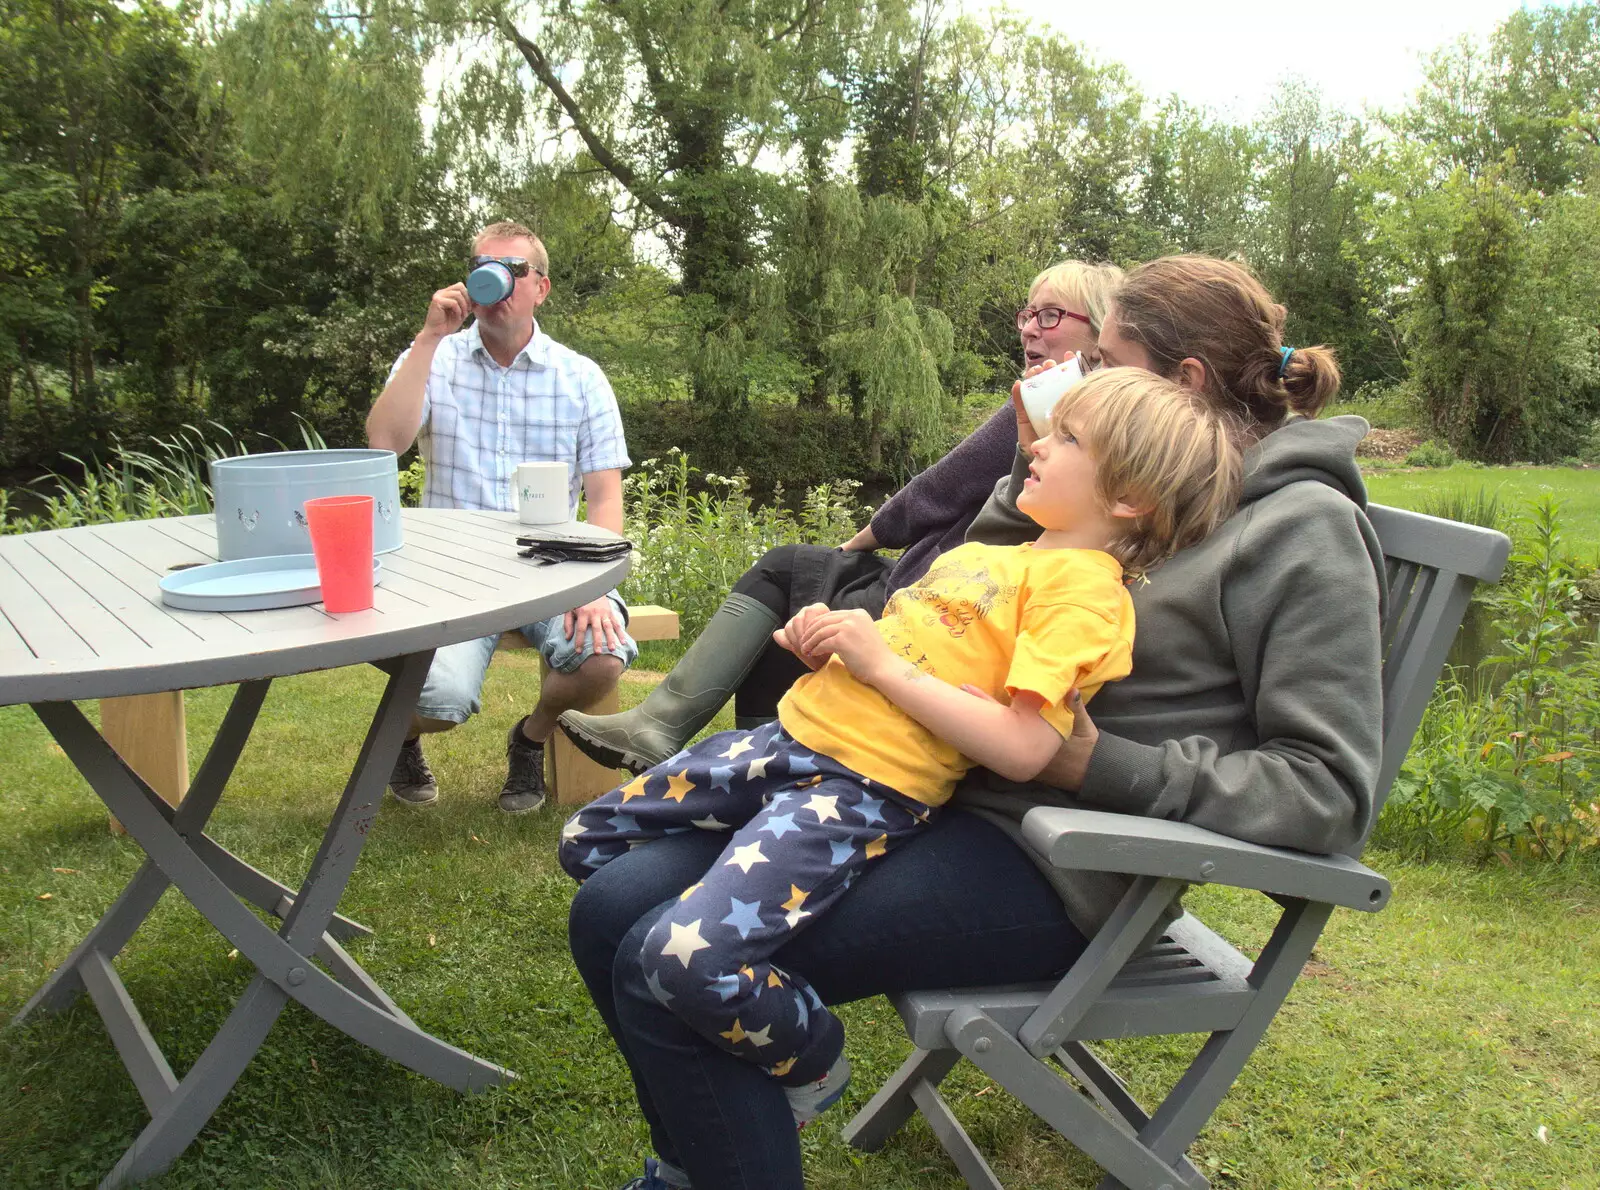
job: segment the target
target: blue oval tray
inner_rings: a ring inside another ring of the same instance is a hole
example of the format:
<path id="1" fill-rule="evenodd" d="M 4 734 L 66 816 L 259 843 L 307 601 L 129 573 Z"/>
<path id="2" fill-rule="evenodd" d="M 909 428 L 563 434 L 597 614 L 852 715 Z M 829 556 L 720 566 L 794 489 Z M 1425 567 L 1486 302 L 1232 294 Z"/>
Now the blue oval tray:
<path id="1" fill-rule="evenodd" d="M 322 597 L 314 556 L 308 553 L 250 558 L 203 565 L 169 573 L 159 581 L 163 603 L 179 609 L 223 612 L 273 609 L 317 603 Z M 374 558 L 374 584 L 381 582 L 381 560 Z"/>

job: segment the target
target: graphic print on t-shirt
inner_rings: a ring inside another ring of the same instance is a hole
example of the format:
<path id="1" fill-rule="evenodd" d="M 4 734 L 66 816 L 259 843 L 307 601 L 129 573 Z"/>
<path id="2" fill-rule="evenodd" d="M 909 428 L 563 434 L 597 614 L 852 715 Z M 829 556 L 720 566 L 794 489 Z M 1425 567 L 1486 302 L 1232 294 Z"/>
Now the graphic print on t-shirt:
<path id="1" fill-rule="evenodd" d="M 1008 605 L 1016 599 L 1019 588 L 1016 583 L 1005 583 L 993 577 L 990 567 L 984 564 L 970 565 L 948 553 L 932 565 L 926 575 L 916 583 L 895 593 L 885 609 L 884 620 L 891 625 L 891 631 L 885 634 L 891 645 L 904 655 L 908 655 L 892 627 L 902 619 L 915 618 L 927 627 L 942 626 L 954 639 L 963 636 L 974 621 L 986 618 L 1000 606 Z"/>

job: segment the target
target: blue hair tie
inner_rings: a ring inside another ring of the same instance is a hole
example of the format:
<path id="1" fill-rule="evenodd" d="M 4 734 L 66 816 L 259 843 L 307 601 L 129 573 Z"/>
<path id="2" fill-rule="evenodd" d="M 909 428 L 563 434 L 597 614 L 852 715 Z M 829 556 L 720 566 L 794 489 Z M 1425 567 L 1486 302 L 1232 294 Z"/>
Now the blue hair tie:
<path id="1" fill-rule="evenodd" d="M 1277 374 L 1277 376 L 1280 380 L 1285 376 L 1287 367 L 1290 359 L 1296 350 L 1294 347 L 1282 346 L 1280 350 L 1281 359 Z"/>

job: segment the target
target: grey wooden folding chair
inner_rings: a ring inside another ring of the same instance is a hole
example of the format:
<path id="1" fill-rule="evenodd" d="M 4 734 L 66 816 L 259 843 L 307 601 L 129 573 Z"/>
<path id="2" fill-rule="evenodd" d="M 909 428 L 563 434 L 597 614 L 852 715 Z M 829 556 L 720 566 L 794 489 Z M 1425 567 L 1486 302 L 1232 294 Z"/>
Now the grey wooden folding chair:
<path id="1" fill-rule="evenodd" d="M 1124 873 L 1136 878 L 1112 916 L 1070 970 L 1055 984 L 918 992 L 893 998 L 916 1050 L 846 1128 L 845 1138 L 860 1149 L 876 1150 L 919 1109 L 971 1188 L 1001 1190 L 1001 1184 L 937 1091 L 938 1082 L 965 1056 L 1108 1171 L 1099 1190 L 1196 1190 L 1210 1185 L 1185 1153 L 1245 1065 L 1302 969 L 1336 905 L 1374 913 L 1389 901 L 1389 882 L 1348 855 L 1320 856 L 1250 844 L 1187 824 L 1102 812 L 1040 806 L 1025 817 L 1024 834 L 1029 844 L 1060 868 Z M 1377 790 L 1378 808 L 1399 770 L 1477 582 L 1497 582 L 1510 549 L 1499 532 L 1374 505 L 1368 511 L 1386 554 L 1389 601 L 1383 626 L 1383 755 Z M 1284 910 L 1256 961 L 1186 913 L 1149 949 L 1140 946 L 1185 884 L 1214 883 L 1261 891 Z M 1204 1032 L 1211 1036 L 1154 1113 L 1147 1113 L 1087 1042 L 1122 1037 Z M 1052 1056 L 1082 1089 L 1057 1073 Z"/>

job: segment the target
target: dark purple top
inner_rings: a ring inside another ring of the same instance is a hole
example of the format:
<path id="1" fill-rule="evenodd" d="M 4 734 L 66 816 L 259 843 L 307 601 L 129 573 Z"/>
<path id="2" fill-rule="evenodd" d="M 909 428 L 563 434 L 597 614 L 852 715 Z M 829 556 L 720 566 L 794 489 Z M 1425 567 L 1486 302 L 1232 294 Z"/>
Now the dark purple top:
<path id="1" fill-rule="evenodd" d="M 909 585 L 921 577 L 939 554 L 962 543 L 972 521 L 994 490 L 997 480 L 1010 474 L 1018 447 L 1016 416 L 1009 401 L 951 451 L 913 478 L 878 510 L 869 523 L 872 533 L 882 548 L 905 550 L 888 575 L 889 592 Z"/>

